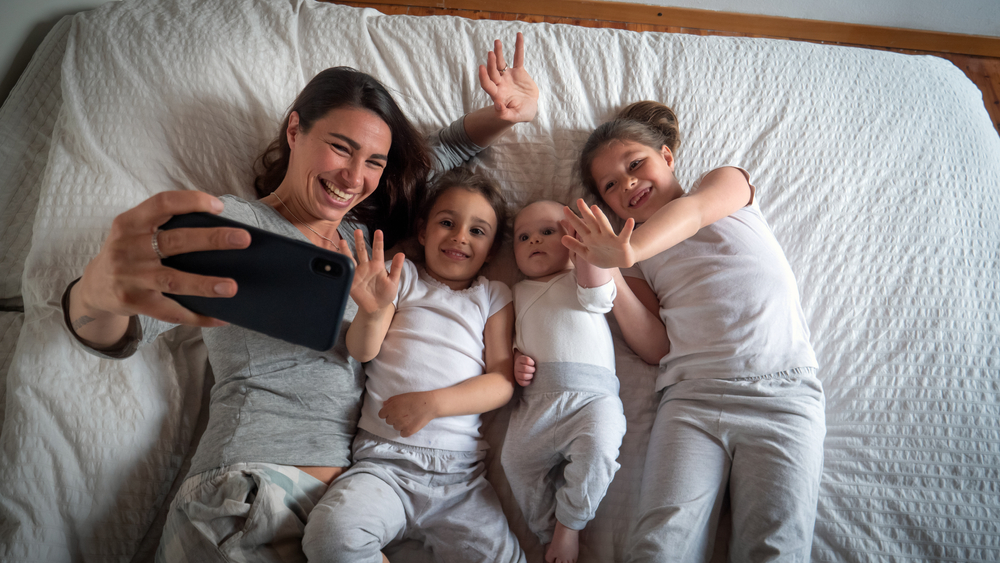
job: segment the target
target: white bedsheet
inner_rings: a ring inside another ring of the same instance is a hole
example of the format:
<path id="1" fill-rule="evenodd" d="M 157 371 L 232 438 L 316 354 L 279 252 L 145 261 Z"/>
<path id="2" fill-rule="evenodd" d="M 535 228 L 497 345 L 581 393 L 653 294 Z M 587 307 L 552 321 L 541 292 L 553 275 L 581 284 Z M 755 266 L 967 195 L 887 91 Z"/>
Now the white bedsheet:
<path id="1" fill-rule="evenodd" d="M 4 561 L 124 561 L 148 559 L 158 538 L 157 519 L 182 473 L 199 420 L 206 381 L 204 348 L 195 329 L 178 330 L 123 362 L 101 361 L 72 347 L 57 304 L 63 289 L 97 252 L 114 216 L 161 189 L 193 189 L 250 196 L 251 161 L 273 136 L 288 104 L 307 80 L 324 67 L 346 64 L 371 73 L 395 91 L 403 111 L 428 133 L 486 102 L 474 71 L 496 37 L 511 51 L 516 30 L 526 34 L 527 65 L 542 91 L 538 118 L 502 138 L 474 164 L 497 177 L 518 201 L 535 194 L 566 200 L 575 194 L 572 170 L 577 151 L 592 128 L 630 100 L 659 99 L 675 107 L 682 124 L 677 176 L 684 186 L 715 166 L 736 162 L 751 171 L 763 210 L 796 273 L 827 396 L 826 460 L 813 552 L 814 561 L 989 561 L 1000 559 L 1000 144 L 974 85 L 952 64 L 937 58 L 761 39 L 687 36 L 441 17 L 406 17 L 301 0 L 263 1 L 130 0 L 78 15 L 56 30 L 0 113 L 0 180 L 0 221 L 4 298 L 23 297 L 25 313 L 3 313 L 0 370 L 9 362 L 0 450 L 0 558 Z M 656 409 L 651 372 L 618 341 L 619 373 L 629 426 L 613 488 L 584 534 L 582 561 L 617 561 L 634 507 L 649 428 Z M 494 413 L 486 434 L 494 445 L 490 474 L 526 551 L 537 557 L 540 548 L 526 531 L 496 461 L 507 412 Z M 39 107 L 34 115 L 10 108 Z"/>

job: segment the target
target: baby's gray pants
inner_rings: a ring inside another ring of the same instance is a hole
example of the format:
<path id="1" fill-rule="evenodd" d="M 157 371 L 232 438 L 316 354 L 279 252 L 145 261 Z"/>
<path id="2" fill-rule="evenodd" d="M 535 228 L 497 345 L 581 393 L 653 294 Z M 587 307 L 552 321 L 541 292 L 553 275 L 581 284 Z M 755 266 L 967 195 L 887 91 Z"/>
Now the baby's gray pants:
<path id="1" fill-rule="evenodd" d="M 574 363 L 538 363 L 532 384 L 524 388 L 523 396 L 511 416 L 501 456 L 501 462 L 515 497 L 529 527 L 543 544 L 550 543 L 557 520 L 569 529 L 580 530 L 592 519 L 620 465 L 616 461 L 626 428 L 626 421 L 618 394 L 619 384 L 614 373 L 594 365 Z"/>

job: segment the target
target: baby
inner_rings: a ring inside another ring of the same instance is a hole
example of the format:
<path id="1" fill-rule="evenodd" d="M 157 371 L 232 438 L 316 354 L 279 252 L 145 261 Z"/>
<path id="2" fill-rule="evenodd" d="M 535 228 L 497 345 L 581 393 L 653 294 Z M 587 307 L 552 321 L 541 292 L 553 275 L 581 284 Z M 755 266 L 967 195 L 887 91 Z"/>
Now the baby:
<path id="1" fill-rule="evenodd" d="M 545 560 L 550 563 L 569 563 L 577 560 L 579 549 L 579 533 L 594 516 L 597 508 L 619 466 L 616 461 L 626 426 L 615 369 L 615 358 L 611 333 L 604 315 L 611 310 L 616 291 L 610 272 L 596 267 L 577 257 L 575 270 L 571 254 L 561 241 L 564 234 L 562 203 L 541 200 L 527 205 L 517 214 L 514 224 L 514 253 L 518 268 L 527 278 L 514 286 L 515 330 L 515 380 L 525 388 L 521 401 L 512 412 L 500 461 L 529 527 L 546 547 Z"/>

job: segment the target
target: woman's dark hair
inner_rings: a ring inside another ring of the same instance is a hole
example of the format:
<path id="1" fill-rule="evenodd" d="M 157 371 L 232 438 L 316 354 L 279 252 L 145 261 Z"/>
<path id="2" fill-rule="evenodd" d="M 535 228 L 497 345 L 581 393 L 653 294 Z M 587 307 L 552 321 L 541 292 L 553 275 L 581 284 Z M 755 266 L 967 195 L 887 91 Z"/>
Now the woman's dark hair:
<path id="1" fill-rule="evenodd" d="M 497 221 L 496 230 L 490 253 L 493 257 L 502 248 L 507 234 L 510 215 L 510 210 L 503 191 L 497 183 L 483 174 L 475 173 L 464 167 L 460 167 L 448 171 L 436 177 L 428 188 L 417 213 L 417 220 L 418 228 L 426 224 L 431 211 L 438 198 L 447 190 L 454 187 L 459 187 L 481 195 L 486 199 L 495 213 Z"/>
<path id="2" fill-rule="evenodd" d="M 680 143 L 679 127 L 676 115 L 671 108 L 661 103 L 653 101 L 641 101 L 633 103 L 619 111 L 615 118 L 601 125 L 591 133 L 582 150 L 578 163 L 578 171 L 585 187 L 600 200 L 600 194 L 591 171 L 591 165 L 598 152 L 614 141 L 629 141 L 639 143 L 659 151 L 664 144 L 674 153 Z"/>
<path id="3" fill-rule="evenodd" d="M 377 227 L 383 230 L 387 247 L 407 234 L 413 218 L 410 205 L 420 199 L 430 168 L 430 159 L 424 138 L 407 119 L 384 86 L 377 80 L 369 75 L 348 67 L 334 67 L 320 72 L 304 87 L 290 108 L 276 137 L 258 159 L 255 166 L 259 173 L 255 179 L 254 185 L 257 196 L 262 199 L 276 189 L 284 179 L 289 165 L 290 150 L 286 133 L 291 113 L 296 112 L 299 117 L 300 130 L 306 134 L 317 121 L 323 118 L 332 110 L 348 107 L 368 110 L 379 116 L 389 127 L 391 134 L 391 144 L 386 165 L 375 192 L 351 210 L 346 219 L 368 226 L 372 233 Z"/>

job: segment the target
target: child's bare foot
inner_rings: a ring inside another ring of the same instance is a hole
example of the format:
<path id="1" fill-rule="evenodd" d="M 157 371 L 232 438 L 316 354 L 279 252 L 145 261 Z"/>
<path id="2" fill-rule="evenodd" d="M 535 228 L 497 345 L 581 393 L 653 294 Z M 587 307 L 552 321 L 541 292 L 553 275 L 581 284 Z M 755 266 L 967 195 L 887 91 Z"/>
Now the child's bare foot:
<path id="1" fill-rule="evenodd" d="M 545 557 L 546 563 L 576 563 L 579 552 L 579 531 L 570 529 L 566 527 L 557 520 L 552 541 L 547 547 Z"/>

